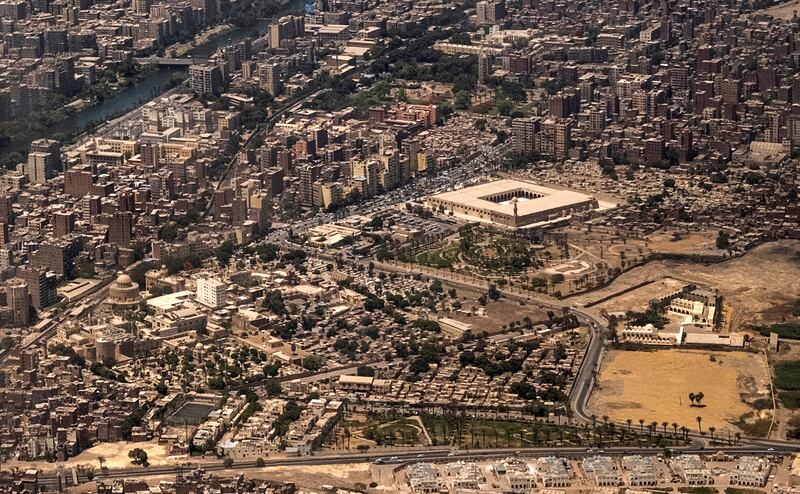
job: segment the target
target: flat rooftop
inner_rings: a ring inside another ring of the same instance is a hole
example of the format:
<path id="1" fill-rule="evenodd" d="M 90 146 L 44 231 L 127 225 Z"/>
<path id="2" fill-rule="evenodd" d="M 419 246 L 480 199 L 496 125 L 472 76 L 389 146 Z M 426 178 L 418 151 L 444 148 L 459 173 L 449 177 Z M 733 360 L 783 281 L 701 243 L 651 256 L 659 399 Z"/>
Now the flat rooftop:
<path id="1" fill-rule="evenodd" d="M 527 182 L 508 179 L 499 180 L 431 196 L 430 199 L 445 201 L 480 210 L 513 216 L 514 212 L 514 199 L 516 199 L 518 217 L 565 207 L 591 200 L 591 196 L 579 192 L 549 188 Z"/>

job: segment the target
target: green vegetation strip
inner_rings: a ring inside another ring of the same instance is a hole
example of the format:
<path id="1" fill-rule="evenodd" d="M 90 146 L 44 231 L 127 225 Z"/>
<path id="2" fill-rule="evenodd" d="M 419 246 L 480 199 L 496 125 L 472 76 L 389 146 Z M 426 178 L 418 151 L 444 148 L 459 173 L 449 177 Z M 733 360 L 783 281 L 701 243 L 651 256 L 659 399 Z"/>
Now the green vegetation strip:
<path id="1" fill-rule="evenodd" d="M 780 338 L 791 339 L 800 339 L 800 324 L 784 323 L 786 324 L 776 324 L 769 326 L 763 326 L 759 329 L 760 335 L 768 337 L 772 332 L 777 333 Z"/>

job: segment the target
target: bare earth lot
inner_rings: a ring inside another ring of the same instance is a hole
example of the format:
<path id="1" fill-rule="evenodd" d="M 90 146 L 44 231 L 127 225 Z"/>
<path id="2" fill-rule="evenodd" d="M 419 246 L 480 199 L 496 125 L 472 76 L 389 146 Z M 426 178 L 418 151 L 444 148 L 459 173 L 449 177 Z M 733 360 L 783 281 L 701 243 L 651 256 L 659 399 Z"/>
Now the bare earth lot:
<path id="1" fill-rule="evenodd" d="M 135 448 L 143 448 L 147 453 L 150 466 L 162 466 L 179 463 L 186 460 L 186 456 L 179 456 L 171 457 L 167 455 L 166 446 L 157 444 L 154 440 L 147 442 L 132 442 L 100 443 L 82 452 L 78 455 L 62 463 L 67 468 L 82 466 L 90 466 L 99 471 L 100 465 L 99 458 L 104 458 L 104 467 L 111 469 L 119 469 L 132 467 L 131 460 L 128 456 L 128 452 Z M 57 463 L 49 463 L 45 461 L 35 462 L 20 462 L 16 460 L 4 464 L 6 466 L 18 466 L 22 468 L 36 468 L 46 471 L 55 470 Z"/>
<path id="2" fill-rule="evenodd" d="M 769 395 L 766 362 L 761 354 L 741 352 L 711 352 L 700 350 L 680 350 L 671 349 L 654 351 L 625 351 L 611 350 L 605 355 L 598 380 L 600 386 L 593 392 L 588 408 L 599 417 L 606 415 L 615 421 L 633 420 L 635 426 L 641 418 L 648 424 L 652 421 L 674 423 L 697 430 L 696 416 L 702 416 L 703 431 L 713 425 L 718 431 L 737 430 L 732 424 L 753 409 L 743 398 L 749 401 Z M 691 407 L 688 398 L 689 392 L 704 392 L 703 407 Z M 711 361 L 711 354 L 716 361 Z"/>
<path id="3" fill-rule="evenodd" d="M 781 321 L 790 315 L 792 305 L 800 294 L 800 241 L 785 240 L 759 246 L 741 257 L 715 264 L 706 265 L 685 261 L 655 261 L 633 269 L 623 274 L 607 287 L 572 299 L 579 304 L 585 304 L 647 280 L 661 280 L 667 277 L 688 282 L 693 282 L 720 289 L 732 331 L 746 329 L 746 325 Z M 609 310 L 628 310 L 618 304 L 615 298 L 597 307 Z M 641 304 L 636 290 L 626 295 L 635 304 Z"/>
<path id="4" fill-rule="evenodd" d="M 796 10 L 800 14 L 800 0 L 793 0 L 779 4 L 763 10 L 763 13 L 779 19 L 788 20 L 792 19 Z"/>
<path id="5" fill-rule="evenodd" d="M 462 305 L 462 309 L 468 311 L 473 307 L 477 309 L 483 307 L 485 312 L 484 316 L 470 315 L 456 311 L 444 312 L 440 314 L 474 326 L 473 333 L 485 331 L 490 334 L 495 334 L 503 331 L 503 326 L 507 326 L 512 323 L 521 322 L 526 315 L 534 322 L 547 320 L 547 311 L 535 304 L 521 305 L 517 302 L 502 298 L 498 301 L 491 301 L 485 306 L 479 305 L 478 298 L 486 292 L 457 287 L 457 296 Z M 453 286 L 444 282 L 445 292 Z"/>

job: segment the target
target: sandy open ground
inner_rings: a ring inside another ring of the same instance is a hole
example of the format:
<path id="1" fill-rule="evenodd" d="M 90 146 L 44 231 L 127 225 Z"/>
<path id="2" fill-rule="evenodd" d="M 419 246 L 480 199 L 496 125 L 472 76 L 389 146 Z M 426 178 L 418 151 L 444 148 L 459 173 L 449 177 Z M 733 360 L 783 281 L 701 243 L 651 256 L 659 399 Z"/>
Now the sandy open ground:
<path id="1" fill-rule="evenodd" d="M 748 324 L 779 322 L 790 316 L 794 302 L 800 295 L 800 241 L 784 240 L 759 246 L 741 257 L 715 264 L 705 265 L 687 261 L 655 261 L 633 269 L 621 275 L 605 288 L 569 300 L 583 304 L 594 301 L 646 280 L 660 280 L 666 277 L 705 285 L 720 290 L 733 331 L 745 329 Z M 638 290 L 596 307 L 611 310 L 625 310 L 625 299 L 629 299 L 634 310 L 644 300 L 637 294 Z"/>
<path id="2" fill-rule="evenodd" d="M 794 17 L 794 13 L 796 10 L 800 14 L 800 0 L 790 0 L 792 1 L 785 2 L 763 10 L 762 12 L 767 14 L 773 17 L 785 20 L 790 20 Z"/>
<path id="3" fill-rule="evenodd" d="M 648 249 L 654 252 L 665 253 L 669 253 L 698 254 L 717 250 L 715 244 L 717 232 L 706 231 L 686 233 L 678 233 L 678 237 L 675 237 L 673 229 L 666 231 L 660 231 L 648 236 Z"/>
<path id="4" fill-rule="evenodd" d="M 369 485 L 373 478 L 369 463 L 357 463 L 355 464 L 288 466 L 256 468 L 249 468 L 243 472 L 246 478 L 250 478 L 278 482 L 292 482 L 299 488 L 307 492 L 321 492 L 323 484 L 353 489 L 358 484 Z M 175 480 L 175 475 L 154 475 L 145 478 L 149 485 L 156 486 L 162 481 L 171 482 Z M 92 493 L 97 491 L 94 483 L 88 483 L 80 487 L 67 490 L 71 493 Z M 213 473 L 214 477 L 229 478 L 239 473 L 235 466 L 231 470 Z M 391 475 L 383 475 L 390 481 Z"/>
<path id="5" fill-rule="evenodd" d="M 762 354 L 739 352 L 711 352 L 699 350 L 680 350 L 671 349 L 654 351 L 610 351 L 605 355 L 598 381 L 599 389 L 594 390 L 588 408 L 599 417 L 607 415 L 615 421 L 633 420 L 635 426 L 639 420 L 675 423 L 697 430 L 696 416 L 701 416 L 703 429 L 713 426 L 722 431 L 726 429 L 737 430 L 730 424 L 752 410 L 743 400 L 743 393 L 749 402 L 758 397 L 768 396 L 768 377 L 766 363 Z M 690 392 L 704 392 L 703 407 L 691 407 L 688 398 Z M 712 354 L 716 361 L 710 360 Z"/>
<path id="6" fill-rule="evenodd" d="M 141 448 L 147 452 L 150 466 L 162 466 L 186 461 L 187 456 L 177 456 L 173 457 L 167 456 L 166 446 L 152 442 L 132 442 L 100 443 L 63 462 L 64 466 L 68 468 L 80 466 L 90 466 L 99 471 L 100 465 L 98 458 L 104 458 L 104 467 L 111 469 L 116 469 L 132 467 L 131 460 L 128 456 L 128 452 L 135 448 Z M 14 460 L 3 465 L 8 467 L 17 466 L 21 468 L 36 468 L 47 471 L 53 470 L 57 468 L 58 463 L 50 463 L 45 461 L 33 462 L 21 462 Z"/>

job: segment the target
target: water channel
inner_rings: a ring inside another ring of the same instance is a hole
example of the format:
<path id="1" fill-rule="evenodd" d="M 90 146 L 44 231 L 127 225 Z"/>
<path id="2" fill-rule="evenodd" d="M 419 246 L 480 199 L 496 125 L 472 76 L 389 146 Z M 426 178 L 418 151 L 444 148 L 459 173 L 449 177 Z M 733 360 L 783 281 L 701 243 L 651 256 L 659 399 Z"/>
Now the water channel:
<path id="1" fill-rule="evenodd" d="M 129 111 L 162 94 L 174 86 L 175 77 L 187 77 L 187 67 L 169 67 L 161 66 L 151 72 L 134 84 L 119 91 L 99 104 L 82 109 L 71 115 L 49 130 L 49 134 L 62 133 L 69 136 L 79 134 L 92 127 Z M 187 54 L 193 57 L 206 58 L 212 55 L 220 48 L 234 44 L 248 37 L 254 39 L 265 34 L 271 19 L 259 19 L 254 26 L 243 28 L 235 28 L 212 38 L 204 43 L 192 48 Z M 308 4 L 307 0 L 292 0 L 282 8 L 280 15 L 302 12 Z"/>

